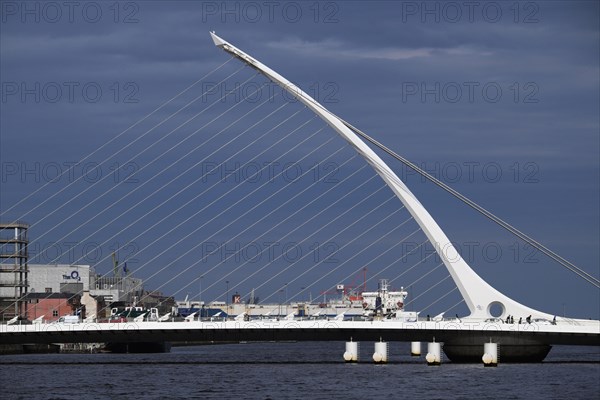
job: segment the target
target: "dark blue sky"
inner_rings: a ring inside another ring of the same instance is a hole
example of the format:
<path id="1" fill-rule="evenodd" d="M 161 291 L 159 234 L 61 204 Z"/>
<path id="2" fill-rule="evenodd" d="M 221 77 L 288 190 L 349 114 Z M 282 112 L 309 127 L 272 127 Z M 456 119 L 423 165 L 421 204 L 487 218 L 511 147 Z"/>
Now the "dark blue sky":
<path id="1" fill-rule="evenodd" d="M 383 185 L 333 132 L 322 124 L 296 104 L 283 105 L 281 91 L 270 87 L 251 96 L 266 81 L 234 60 L 125 133 L 119 134 L 230 58 L 212 44 L 208 32 L 212 30 L 293 81 L 341 116 L 593 275 L 600 275 L 599 234 L 599 9 L 597 1 L 479 2 L 471 7 L 461 2 L 359 1 L 239 2 L 145 1 L 119 2 L 1 2 L 0 214 L 3 220 L 22 219 L 31 223 L 33 261 L 92 263 L 101 274 L 110 272 L 109 253 L 118 247 L 120 258 L 151 287 L 179 297 L 198 296 L 201 275 L 204 299 L 222 298 L 227 289 L 245 294 L 256 286 L 260 297 L 278 302 L 286 285 L 288 296 L 313 297 L 341 282 L 350 283 L 363 266 L 368 266 L 371 290 L 379 277 L 394 279 L 394 285 L 413 285 L 414 307 L 429 313 L 445 311 L 460 300 L 456 292 L 425 309 L 454 287 L 448 279 L 426 293 L 448 274 L 432 256 L 410 271 L 411 265 L 430 254 L 422 248 L 401 260 L 410 245 L 423 242 L 422 232 L 400 243 L 417 228 L 401 206 Z M 439 222 L 477 272 L 502 291 L 531 306 L 551 313 L 600 318 L 599 291 L 532 250 L 393 160 L 387 160 Z M 247 81 L 243 96 L 218 102 L 220 96 Z M 207 90 L 204 97 L 148 133 L 151 128 Z M 216 101 L 215 105 L 179 129 L 179 125 Z M 234 186 L 268 164 L 253 181 Z M 286 186 L 296 173 L 306 173 L 301 180 Z M 298 164 L 281 176 L 286 161 Z M 460 305 L 448 313 L 466 312 Z M 223 181 L 224 167 L 232 174 Z M 225 111 L 213 124 L 204 125 Z M 333 203 L 333 207 L 310 219 Z"/>

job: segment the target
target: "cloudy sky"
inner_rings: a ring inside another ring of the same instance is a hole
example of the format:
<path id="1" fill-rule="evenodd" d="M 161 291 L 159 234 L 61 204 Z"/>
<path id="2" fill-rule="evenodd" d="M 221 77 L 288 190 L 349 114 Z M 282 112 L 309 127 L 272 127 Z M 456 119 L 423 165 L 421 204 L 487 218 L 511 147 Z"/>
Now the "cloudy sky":
<path id="1" fill-rule="evenodd" d="M 1 1 L 0 217 L 4 220 L 22 219 L 30 223 L 32 262 L 92 263 L 102 275 L 111 271 L 110 255 L 113 250 L 150 287 L 169 294 L 214 300 L 236 291 L 245 296 L 253 286 L 266 301 L 315 297 L 342 282 L 363 282 L 355 276 L 366 266 L 371 290 L 380 277 L 414 289 L 415 308 L 428 312 L 467 312 L 445 271 L 423 246 L 407 255 L 424 237 L 402 206 L 343 141 L 290 98 L 212 44 L 208 32 L 212 30 L 299 85 L 329 109 L 596 277 L 600 274 L 599 234 L 599 10 L 597 1 L 476 2 L 349 1 L 245 2 L 177 1 L 85 2 L 35 2 Z M 395 161 L 384 158 L 427 207 L 475 270 L 500 290 L 529 305 L 550 313 L 600 318 L 599 291 L 519 241 Z"/>

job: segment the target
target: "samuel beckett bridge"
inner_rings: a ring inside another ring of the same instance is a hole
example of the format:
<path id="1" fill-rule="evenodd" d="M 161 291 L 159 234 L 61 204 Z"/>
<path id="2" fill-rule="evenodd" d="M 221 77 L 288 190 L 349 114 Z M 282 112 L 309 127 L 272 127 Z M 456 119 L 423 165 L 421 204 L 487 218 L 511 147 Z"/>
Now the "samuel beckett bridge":
<path id="1" fill-rule="evenodd" d="M 286 192 L 287 186 L 276 186 L 266 199 L 280 194 L 285 197 L 274 204 L 250 203 L 254 194 L 265 185 L 246 187 L 238 200 L 220 213 L 204 211 L 214 203 L 218 203 L 233 189 L 253 180 L 267 165 L 258 163 L 238 174 L 244 167 L 237 165 L 220 175 L 221 191 L 211 203 L 187 201 L 174 211 L 184 210 L 189 203 L 199 213 L 209 214 L 207 222 L 192 229 L 187 236 L 208 233 L 213 245 L 201 247 L 197 244 L 176 259 L 195 251 L 197 260 L 184 269 L 174 263 L 167 264 L 168 275 L 150 274 L 150 278 L 158 277 L 165 289 L 171 281 L 203 263 L 210 264 L 190 281 L 190 285 L 202 285 L 202 279 L 214 271 L 220 274 L 218 282 L 227 282 L 227 296 L 236 276 L 243 276 L 237 287 L 246 281 L 253 287 L 261 287 L 289 272 L 292 264 L 309 265 L 286 279 L 290 284 L 303 277 L 318 282 L 330 275 L 352 270 L 347 276 L 355 275 L 366 264 L 383 263 L 378 259 L 404 241 L 413 240 L 397 262 L 426 245 L 434 249 L 414 265 L 402 263 L 404 274 L 412 270 L 417 283 L 426 276 L 436 276 L 445 267 L 449 274 L 420 294 L 433 295 L 434 303 L 457 291 L 460 298 L 454 306 L 466 306 L 467 315 L 448 318 L 442 313 L 429 315 L 409 310 L 409 285 L 397 290 L 391 289 L 391 283 L 383 278 L 376 292 L 364 292 L 358 298 L 360 313 L 353 317 L 342 306 L 335 316 L 324 316 L 317 312 L 281 314 L 277 316 L 245 312 L 233 317 L 191 315 L 178 322 L 168 315 L 130 321 L 103 323 L 93 320 L 44 324 L 4 324 L 0 326 L 0 338 L 2 344 L 112 342 L 125 344 L 208 341 L 215 342 L 246 341 L 346 341 L 345 361 L 358 361 L 358 341 L 375 341 L 374 362 L 386 362 L 388 342 L 412 342 L 413 353 L 420 353 L 420 342 L 428 342 L 427 361 L 431 364 L 441 363 L 441 348 L 454 361 L 483 361 L 488 365 L 496 365 L 499 352 L 504 361 L 542 361 L 553 345 L 600 345 L 600 321 L 569 318 L 534 309 L 512 299 L 490 285 L 473 270 L 424 206 L 373 148 L 404 164 L 515 236 L 598 289 L 600 281 L 531 238 L 331 112 L 316 100 L 290 81 L 213 32 L 211 36 L 216 46 L 255 71 L 254 77 L 262 75 L 280 87 L 289 101 L 245 129 L 245 133 L 291 103 L 306 106 L 254 139 L 245 149 L 291 120 L 295 127 L 287 135 L 315 122 L 315 115 L 336 132 L 354 153 L 336 168 L 343 169 L 362 159 L 360 168 L 345 177 L 331 180 L 335 184 L 347 182 L 354 186 L 348 193 L 335 192 L 335 185 L 313 192 L 302 190 L 292 195 Z M 281 240 L 295 232 L 309 232 L 310 223 L 324 219 L 332 214 L 334 219 L 312 232 L 322 231 L 327 238 L 340 238 L 350 226 L 359 229 L 334 247 L 337 264 L 326 263 L 328 257 L 315 257 L 315 248 L 296 256 L 289 266 L 281 268 L 283 255 L 275 252 L 257 269 L 251 264 L 265 249 L 256 249 L 253 257 L 239 257 L 248 247 L 235 247 L 223 252 L 222 237 L 239 238 L 241 234 L 254 233 L 263 221 L 275 221 L 269 232 L 280 232 L 283 227 L 292 226 L 290 233 L 278 236 Z M 394 195 L 384 199 L 370 211 L 354 215 L 348 228 L 340 223 L 347 211 L 339 212 L 340 203 L 353 198 L 360 204 L 383 193 L 390 188 Z M 320 147 L 331 142 L 333 138 L 316 148 L 309 139 L 321 136 L 322 126 L 295 144 L 285 144 L 285 153 L 310 149 L 309 161 L 318 156 Z M 206 170 L 204 163 L 202 176 L 174 194 L 199 185 L 210 185 L 206 177 L 219 171 L 220 165 L 216 163 Z M 327 192 L 334 196 L 309 218 L 300 212 Z M 380 239 L 370 243 L 364 235 L 373 229 L 372 221 L 390 229 Z M 225 131 L 245 117 L 248 113 L 237 119 L 221 114 L 212 119 L 225 126 L 220 132 Z M 296 182 L 301 176 L 310 175 L 314 182 L 323 182 L 329 175 L 312 171 L 298 171 L 291 181 Z M 260 154 L 271 156 L 272 148 L 284 138 L 266 138 L 268 144 Z M 217 267 L 236 257 L 239 265 L 234 269 L 218 272 Z M 293 122 L 292 117 L 308 110 L 312 116 L 303 123 Z M 143 248 L 155 248 L 160 239 L 177 232 L 178 225 Z M 432 262 L 435 266 L 428 272 L 414 268 L 422 261 Z M 175 248 L 176 242 L 146 262 L 151 263 Z M 401 238 L 398 230 L 409 223 L 417 225 Z M 375 189 L 370 185 L 378 175 L 386 185 Z M 214 220 L 222 215 L 230 215 L 232 219 L 227 225 Z M 277 289 L 263 301 L 279 296 L 282 304 L 283 289 Z M 371 246 L 378 256 L 365 258 L 362 252 Z M 455 284 L 448 292 L 433 294 L 450 282 L 448 278 Z M 366 180 L 362 178 L 365 166 L 377 173 Z M 147 216 L 174 199 L 170 197 L 147 212 Z M 269 172 L 270 183 L 283 173 L 275 169 Z M 161 224 L 172 213 L 148 226 L 145 232 Z M 345 265 L 355 258 L 360 265 L 356 270 Z M 408 212 L 408 220 L 397 220 L 398 211 Z M 378 271 L 380 278 L 392 272 L 388 266 Z M 237 151 L 224 161 L 244 159 Z M 293 295 L 307 294 L 308 283 Z M 388 208 L 398 200 L 401 207 L 390 212 Z M 245 221 L 260 218 L 243 229 L 239 228 Z M 425 236 L 422 241 L 413 241 L 417 231 Z M 343 252 L 346 247 L 356 251 L 350 257 Z M 251 112 L 269 102 L 260 100 Z M 289 302 L 287 281 L 285 285 L 285 304 Z M 237 89 L 225 92 L 214 105 Z M 209 253 L 197 256 L 200 248 Z M 197 150 L 190 142 L 190 154 Z M 210 259 L 217 252 L 221 259 Z M 118 215 L 107 223 L 120 220 Z M 290 200 L 298 201 L 287 208 Z M 206 293 L 214 284 L 204 288 Z"/>

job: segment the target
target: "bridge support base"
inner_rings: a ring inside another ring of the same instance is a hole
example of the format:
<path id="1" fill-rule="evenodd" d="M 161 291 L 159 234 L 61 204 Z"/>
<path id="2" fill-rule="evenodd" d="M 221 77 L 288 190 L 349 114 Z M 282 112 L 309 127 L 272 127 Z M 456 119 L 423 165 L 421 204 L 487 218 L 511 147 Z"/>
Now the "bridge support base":
<path id="1" fill-rule="evenodd" d="M 419 357 L 421 354 L 421 342 L 411 342 L 411 356 L 415 357 Z"/>
<path id="2" fill-rule="evenodd" d="M 352 363 L 358 362 L 359 350 L 358 352 L 359 347 L 359 343 L 357 342 L 353 342 L 351 338 L 350 342 L 346 342 L 346 350 L 343 356 L 345 362 Z"/>
<path id="3" fill-rule="evenodd" d="M 484 343 L 484 353 L 482 357 L 483 362 L 485 367 L 496 367 L 498 363 L 498 347 L 497 343 Z"/>
<path id="4" fill-rule="evenodd" d="M 428 365 L 437 366 L 441 365 L 441 344 L 438 342 L 430 342 L 432 343 L 428 343 L 428 351 L 426 356 L 426 360 Z"/>
<path id="5" fill-rule="evenodd" d="M 383 342 L 380 338 L 380 342 L 376 342 L 374 348 L 374 353 L 372 357 L 374 362 L 377 363 L 387 363 L 388 359 L 388 342 Z"/>

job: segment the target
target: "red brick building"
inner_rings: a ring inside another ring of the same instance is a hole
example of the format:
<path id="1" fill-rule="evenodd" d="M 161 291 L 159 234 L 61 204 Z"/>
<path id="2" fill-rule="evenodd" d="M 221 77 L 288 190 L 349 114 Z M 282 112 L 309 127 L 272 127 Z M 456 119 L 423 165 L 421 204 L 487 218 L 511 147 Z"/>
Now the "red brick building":
<path id="1" fill-rule="evenodd" d="M 33 320 L 43 316 L 43 320 L 50 322 L 58 320 L 61 316 L 74 314 L 75 310 L 80 307 L 80 302 L 79 297 L 68 293 L 28 293 L 25 299 L 26 303 L 28 319 Z"/>

